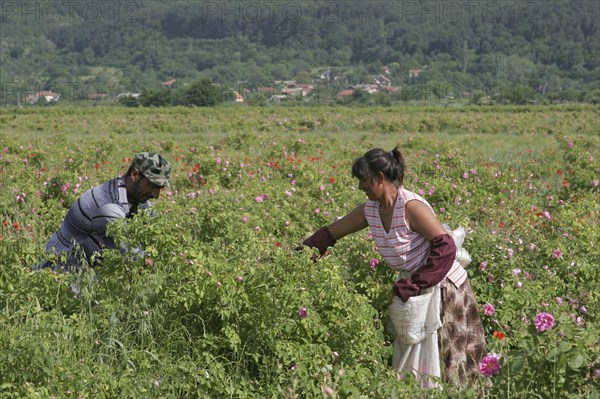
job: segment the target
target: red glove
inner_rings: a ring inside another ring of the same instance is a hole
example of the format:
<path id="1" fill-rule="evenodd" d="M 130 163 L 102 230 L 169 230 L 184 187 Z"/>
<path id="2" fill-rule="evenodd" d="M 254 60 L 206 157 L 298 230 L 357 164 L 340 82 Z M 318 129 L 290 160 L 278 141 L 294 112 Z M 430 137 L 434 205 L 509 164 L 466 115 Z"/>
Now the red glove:
<path id="1" fill-rule="evenodd" d="M 336 241 L 331 235 L 330 231 L 326 227 L 322 227 L 304 241 L 303 244 L 309 247 L 314 248 L 318 248 L 321 256 L 324 255 L 328 247 L 331 247 L 335 245 Z"/>
<path id="2" fill-rule="evenodd" d="M 434 237 L 431 241 L 430 252 L 425 264 L 408 278 L 402 278 L 395 282 L 393 289 L 395 294 L 400 297 L 404 303 L 411 297 L 420 295 L 421 289 L 425 289 L 434 286 L 445 278 L 452 266 L 456 256 L 456 247 L 453 239 L 448 233 Z"/>

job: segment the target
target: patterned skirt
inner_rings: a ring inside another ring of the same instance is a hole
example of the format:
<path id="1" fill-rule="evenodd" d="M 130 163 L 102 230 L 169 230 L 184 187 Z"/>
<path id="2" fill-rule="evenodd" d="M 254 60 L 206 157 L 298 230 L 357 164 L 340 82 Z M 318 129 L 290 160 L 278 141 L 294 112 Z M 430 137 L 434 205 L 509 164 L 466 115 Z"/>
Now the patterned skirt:
<path id="1" fill-rule="evenodd" d="M 479 363 L 487 351 L 484 332 L 475 298 L 468 279 L 458 288 L 450 280 L 441 291 L 442 311 L 442 321 L 443 325 L 438 334 L 438 341 L 442 370 L 442 377 L 444 381 L 463 388 L 472 384 L 480 377 Z"/>

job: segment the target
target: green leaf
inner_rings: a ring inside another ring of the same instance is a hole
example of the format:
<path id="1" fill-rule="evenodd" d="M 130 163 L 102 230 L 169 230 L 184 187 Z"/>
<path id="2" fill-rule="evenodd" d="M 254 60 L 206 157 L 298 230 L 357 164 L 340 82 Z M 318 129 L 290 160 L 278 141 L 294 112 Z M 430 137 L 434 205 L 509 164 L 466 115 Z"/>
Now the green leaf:
<path id="1" fill-rule="evenodd" d="M 523 369 L 525 362 L 526 356 L 526 352 L 522 351 L 517 351 L 509 355 L 510 361 L 510 367 L 511 373 L 514 373 L 519 374 Z"/>
<path id="2" fill-rule="evenodd" d="M 567 352 L 572 349 L 572 344 L 568 342 L 564 341 L 560 343 L 558 348 L 560 351 L 561 352 Z"/>
<path id="3" fill-rule="evenodd" d="M 556 348 L 553 348 L 547 353 L 546 358 L 547 360 L 552 361 L 553 361 L 556 356 L 560 353 L 558 348 L 554 347 Z"/>
<path id="4" fill-rule="evenodd" d="M 580 354 L 578 353 L 570 359 L 568 364 L 572 369 L 577 370 L 583 365 L 584 361 L 584 357 Z"/>

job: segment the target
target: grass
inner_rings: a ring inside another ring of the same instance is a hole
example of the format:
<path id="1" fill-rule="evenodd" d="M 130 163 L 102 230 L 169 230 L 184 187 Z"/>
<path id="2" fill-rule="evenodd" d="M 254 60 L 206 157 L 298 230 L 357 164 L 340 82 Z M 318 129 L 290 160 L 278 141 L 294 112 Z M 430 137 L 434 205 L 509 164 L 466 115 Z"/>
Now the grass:
<path id="1" fill-rule="evenodd" d="M 552 136 L 569 138 L 579 134 L 599 137 L 600 107 L 591 105 L 559 105 L 555 106 L 507 106 L 450 108 L 432 107 L 376 107 L 364 108 L 331 106 L 327 107 L 275 107 L 159 108 L 134 109 L 117 106 L 80 108 L 71 106 L 41 107 L 0 109 L 0 136 L 26 135 L 32 141 L 63 143 L 68 146 L 91 139 L 104 138 L 118 140 L 121 136 L 147 144 L 157 140 L 170 141 L 174 144 L 195 140 L 213 145 L 231 135 L 245 133 L 295 135 L 302 137 L 326 136 L 341 142 L 369 143 L 386 148 L 415 139 L 430 138 L 447 142 L 449 146 L 477 149 L 478 156 L 493 160 L 505 160 L 534 149 L 543 150 L 553 144 Z"/>

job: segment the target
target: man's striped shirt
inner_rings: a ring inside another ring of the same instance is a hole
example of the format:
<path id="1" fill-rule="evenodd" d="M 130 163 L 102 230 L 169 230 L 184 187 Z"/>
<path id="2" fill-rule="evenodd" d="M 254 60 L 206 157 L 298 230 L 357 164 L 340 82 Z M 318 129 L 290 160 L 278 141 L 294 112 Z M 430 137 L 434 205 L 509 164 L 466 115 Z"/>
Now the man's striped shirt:
<path id="1" fill-rule="evenodd" d="M 77 265 L 81 262 L 76 252 L 79 246 L 87 259 L 94 253 L 107 248 L 116 248 L 114 241 L 111 237 L 106 236 L 106 229 L 107 223 L 119 218 L 131 217 L 138 209 L 127 201 L 127 196 L 124 175 L 106 182 L 85 192 L 69 209 L 60 227 L 49 240 L 46 246 L 46 252 L 60 255 L 66 253 L 68 257 L 67 263 Z M 139 205 L 139 209 L 150 207 L 149 201 Z"/>

